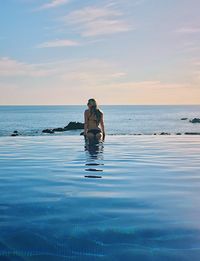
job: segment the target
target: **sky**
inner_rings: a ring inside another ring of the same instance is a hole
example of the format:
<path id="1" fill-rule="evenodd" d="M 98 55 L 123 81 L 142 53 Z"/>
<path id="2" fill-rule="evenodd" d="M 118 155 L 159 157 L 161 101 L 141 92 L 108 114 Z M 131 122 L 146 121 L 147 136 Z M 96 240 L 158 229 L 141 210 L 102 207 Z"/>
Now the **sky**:
<path id="1" fill-rule="evenodd" d="M 200 0 L 63 0 L 0 0 L 0 105 L 59 105 L 86 104 L 89 98 L 96 98 L 99 104 L 131 104 L 135 105 L 189 104 L 200 104 Z"/>

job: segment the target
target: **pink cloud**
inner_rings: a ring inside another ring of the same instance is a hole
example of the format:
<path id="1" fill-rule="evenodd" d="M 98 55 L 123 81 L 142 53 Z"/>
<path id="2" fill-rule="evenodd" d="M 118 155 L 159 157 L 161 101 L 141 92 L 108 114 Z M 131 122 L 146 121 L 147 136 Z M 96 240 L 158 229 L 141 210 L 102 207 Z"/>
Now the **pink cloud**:
<path id="1" fill-rule="evenodd" d="M 64 4 L 66 4 L 70 1 L 68 0 L 52 0 L 51 2 L 44 4 L 39 8 L 40 10 L 45 9 L 54 8 Z"/>
<path id="2" fill-rule="evenodd" d="M 176 32 L 186 34 L 191 34 L 200 32 L 200 27 L 196 26 L 187 26 L 189 27 L 184 27 L 180 28 L 177 30 L 176 31 Z"/>
<path id="3" fill-rule="evenodd" d="M 43 43 L 38 45 L 37 48 L 50 48 L 61 47 L 65 47 L 78 46 L 79 44 L 78 42 L 66 39 L 62 40 L 58 40 L 46 42 Z"/>

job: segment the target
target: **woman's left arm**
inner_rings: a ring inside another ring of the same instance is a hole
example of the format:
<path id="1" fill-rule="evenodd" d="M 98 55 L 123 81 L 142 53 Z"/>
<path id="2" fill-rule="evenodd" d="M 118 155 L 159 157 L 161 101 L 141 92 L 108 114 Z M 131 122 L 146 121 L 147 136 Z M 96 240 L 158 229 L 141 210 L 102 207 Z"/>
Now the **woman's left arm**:
<path id="1" fill-rule="evenodd" d="M 103 112 L 101 118 L 100 122 L 102 130 L 103 136 L 103 140 L 105 137 L 105 132 L 104 119 Z"/>

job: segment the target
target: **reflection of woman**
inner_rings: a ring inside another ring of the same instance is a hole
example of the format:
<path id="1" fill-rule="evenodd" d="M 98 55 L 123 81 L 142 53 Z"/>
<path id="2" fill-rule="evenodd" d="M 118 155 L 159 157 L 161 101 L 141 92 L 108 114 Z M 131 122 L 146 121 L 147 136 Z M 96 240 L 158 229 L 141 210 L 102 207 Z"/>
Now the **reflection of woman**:
<path id="1" fill-rule="evenodd" d="M 105 139 L 105 132 L 104 125 L 103 112 L 98 108 L 96 100 L 92 98 L 93 99 L 89 99 L 87 105 L 88 105 L 88 109 L 84 111 L 84 121 L 85 119 L 84 126 L 84 136 L 90 140 L 95 140 L 93 139 L 100 140 L 101 138 Z"/>

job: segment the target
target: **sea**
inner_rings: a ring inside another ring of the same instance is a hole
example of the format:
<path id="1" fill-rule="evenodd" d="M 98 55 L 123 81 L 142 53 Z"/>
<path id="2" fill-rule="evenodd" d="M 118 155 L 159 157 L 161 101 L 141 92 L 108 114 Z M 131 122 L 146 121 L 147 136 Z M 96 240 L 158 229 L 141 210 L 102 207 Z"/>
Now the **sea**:
<path id="1" fill-rule="evenodd" d="M 104 117 L 106 133 L 108 135 L 119 135 L 150 134 L 164 132 L 172 133 L 199 132 L 200 130 L 200 124 L 192 124 L 189 120 L 200 117 L 200 105 L 179 106 L 158 106 L 114 105 L 103 105 L 99 107 L 104 113 Z M 66 106 L 0 106 L 0 136 L 9 136 L 16 130 L 23 136 L 27 136 L 50 135 L 42 133 L 42 129 L 62 127 L 66 126 L 70 121 L 83 122 L 84 120 L 84 111 L 88 107 L 75 105 L 73 106 L 68 105 Z M 55 133 L 52 135 L 79 135 L 81 131 L 77 130 L 75 131 L 70 131 L 59 133 Z M 181 118 L 187 118 L 187 120 L 181 120 Z"/>
<path id="2" fill-rule="evenodd" d="M 0 128 L 1 132 L 0 143 L 0 261 L 134 261 L 200 261 L 200 210 L 199 206 L 200 190 L 200 135 L 151 135 L 155 132 L 199 132 L 200 124 L 192 124 L 189 120 L 200 116 L 200 106 L 100 106 L 105 115 L 106 136 L 105 141 L 94 144 L 88 144 L 80 134 L 81 130 L 51 134 L 41 134 L 44 128 L 64 127 L 71 121 L 78 121 L 83 122 L 83 113 L 86 106 L 1 106 L 0 111 Z M 18 130 L 21 135 L 14 137 L 9 136 L 14 130 Z M 145 135 L 133 135 L 140 132 Z M 181 120 L 182 116 L 189 119 Z"/>

